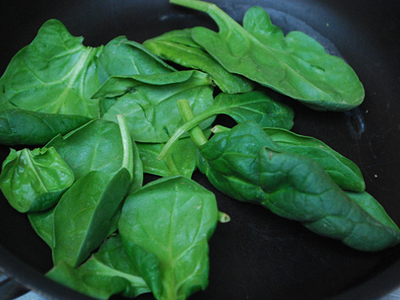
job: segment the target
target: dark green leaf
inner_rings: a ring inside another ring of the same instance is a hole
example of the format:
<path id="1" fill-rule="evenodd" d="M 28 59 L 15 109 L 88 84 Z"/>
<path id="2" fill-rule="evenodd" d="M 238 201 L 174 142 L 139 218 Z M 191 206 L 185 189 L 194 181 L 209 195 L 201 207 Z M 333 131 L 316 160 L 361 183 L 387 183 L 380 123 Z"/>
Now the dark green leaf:
<path id="1" fill-rule="evenodd" d="M 333 182 L 329 175 L 312 160 L 298 155 L 276 153 L 266 148 L 260 155 L 260 162 L 263 170 L 260 175 L 260 180 L 263 191 L 269 195 L 262 204 L 281 216 L 302 222 L 307 228 L 321 235 L 335 238 L 356 249 L 367 251 L 377 251 L 398 244 L 400 240 L 400 231 L 384 224 L 370 215 L 366 210 L 355 202 Z"/>
<path id="2" fill-rule="evenodd" d="M 8 110 L 0 111 L 0 143 L 7 145 L 43 145 L 59 134 L 65 134 L 88 122 L 90 119 L 86 117 L 75 115 L 51 114 L 31 111 L 14 108 Z"/>
<path id="3" fill-rule="evenodd" d="M 101 244 L 108 235 L 113 222 L 113 218 L 125 196 L 129 189 L 130 175 L 127 169 L 123 168 L 113 175 L 98 171 L 89 172 L 74 183 L 71 188 L 66 191 L 60 200 L 54 211 L 53 220 L 54 224 L 53 235 L 53 258 L 55 266 L 62 260 L 73 267 L 77 266 L 85 260 L 90 254 L 94 250 Z"/>
<path id="4" fill-rule="evenodd" d="M 35 231 L 50 248 L 53 248 L 53 216 L 55 207 L 51 207 L 53 208 L 47 210 L 38 212 L 28 213 L 28 218 L 32 227 Z M 109 236 L 116 232 L 121 210 L 117 209 L 111 220 L 110 228 L 107 236 Z"/>
<path id="5" fill-rule="evenodd" d="M 243 201 L 261 204 L 280 216 L 302 222 L 304 226 L 321 235 L 341 240 L 345 244 L 356 249 L 367 251 L 377 251 L 398 244 L 400 240 L 400 231 L 392 226 L 388 225 L 389 216 L 383 211 L 379 212 L 385 216 L 376 217 L 367 206 L 374 207 L 371 203 L 363 206 L 347 195 L 315 161 L 305 156 L 285 152 L 279 145 L 275 144 L 260 126 L 253 122 L 245 122 L 236 126 L 231 130 L 215 134 L 207 143 L 200 147 L 201 152 L 204 158 L 199 166 L 216 188 L 234 198 Z"/>
<path id="6" fill-rule="evenodd" d="M 375 219 L 380 222 L 386 226 L 391 227 L 398 232 L 399 228 L 394 222 L 388 215 L 385 210 L 382 206 L 373 196 L 366 192 L 346 192 L 347 195 L 360 206 Z"/>
<path id="7" fill-rule="evenodd" d="M 265 132 L 287 153 L 297 154 L 309 157 L 318 163 L 334 180 L 342 189 L 358 192 L 364 191 L 365 185 L 361 172 L 357 165 L 334 150 L 321 141 L 311 137 L 299 135 L 284 129 L 272 128 L 264 128 Z"/>

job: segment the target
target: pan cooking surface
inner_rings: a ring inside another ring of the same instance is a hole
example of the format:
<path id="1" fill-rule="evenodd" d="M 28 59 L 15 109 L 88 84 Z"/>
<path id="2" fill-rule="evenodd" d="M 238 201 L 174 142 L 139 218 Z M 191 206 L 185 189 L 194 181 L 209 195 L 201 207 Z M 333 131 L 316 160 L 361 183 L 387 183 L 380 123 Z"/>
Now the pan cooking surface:
<path id="1" fill-rule="evenodd" d="M 366 100 L 360 107 L 346 113 L 314 112 L 295 102 L 287 102 L 294 108 L 296 115 L 293 131 L 318 138 L 355 162 L 363 171 L 368 191 L 382 204 L 396 223 L 400 225 L 400 187 L 398 175 L 400 168 L 400 100 L 400 50 L 396 38 L 400 32 L 400 9 L 391 1 L 380 1 L 379 5 L 372 1 L 311 1 L 296 0 L 274 1 L 263 0 L 239 1 L 213 1 L 237 20 L 241 20 L 246 9 L 253 5 L 263 6 L 271 16 L 273 22 L 285 31 L 301 30 L 317 39 L 330 53 L 341 56 L 355 69 L 366 89 Z M 297 223 L 276 216 L 261 207 L 231 200 L 214 189 L 201 174 L 196 173 L 194 179 L 216 193 L 219 209 L 231 215 L 231 222 L 219 226 L 210 241 L 210 269 L 209 285 L 206 291 L 194 294 L 190 299 L 322 299 L 330 297 L 341 299 L 373 299 L 387 292 L 400 283 L 399 246 L 377 253 L 365 253 L 351 249 L 335 241 L 315 235 Z M 19 0 L 0 4 L 2 42 L 0 68 L 2 74 L 13 55 L 32 40 L 40 26 L 49 18 L 56 18 L 63 22 L 73 35 L 84 36 L 86 45 L 95 46 L 106 43 L 116 36 L 125 35 L 130 39 L 140 42 L 169 30 L 203 25 L 216 29 L 215 24 L 204 14 L 170 5 L 165 1 L 69 1 L 63 2 L 42 0 L 33 2 Z M 75 294 L 44 278 L 38 279 L 36 271 L 43 274 L 52 267 L 51 252 L 30 227 L 27 217 L 13 210 L 3 198 L 0 203 L 1 249 L 0 266 L 31 288 L 48 296 L 68 299 Z M 2 146 L 0 154 L 3 161 L 8 153 L 8 147 Z M 142 295 L 137 299 L 154 299 L 148 295 Z"/>

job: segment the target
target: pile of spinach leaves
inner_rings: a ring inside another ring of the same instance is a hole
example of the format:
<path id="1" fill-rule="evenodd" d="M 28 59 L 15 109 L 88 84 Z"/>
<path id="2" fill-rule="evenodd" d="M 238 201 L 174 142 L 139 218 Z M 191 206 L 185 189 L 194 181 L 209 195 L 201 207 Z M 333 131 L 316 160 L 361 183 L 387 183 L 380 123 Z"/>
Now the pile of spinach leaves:
<path id="1" fill-rule="evenodd" d="M 116 294 L 131 297 L 150 292 L 159 300 L 185 299 L 195 292 L 207 288 L 209 268 L 208 242 L 219 222 L 229 221 L 229 216 L 219 211 L 215 195 L 190 178 L 198 168 L 217 189 L 234 199 L 263 206 L 280 216 L 301 222 L 307 228 L 321 235 L 340 240 L 351 247 L 365 251 L 377 251 L 400 243 L 400 230 L 376 200 L 366 192 L 362 173 L 355 164 L 319 140 L 292 132 L 294 110 L 279 100 L 280 94 L 290 97 L 315 110 L 345 111 L 358 106 L 364 100 L 364 89 L 353 69 L 340 58 L 327 54 L 318 42 L 301 32 L 292 32 L 286 35 L 272 23 L 264 8 L 253 7 L 246 11 L 242 26 L 213 4 L 197 0 L 170 0 L 171 3 L 206 12 L 219 26 L 218 33 L 202 27 L 171 31 L 140 44 L 121 36 L 100 47 L 93 48 L 82 45 L 83 38 L 71 36 L 63 24 L 51 19 L 42 26 L 33 42 L 15 55 L 0 80 L 0 143 L 12 147 L 1 169 L 0 187 L 7 200 L 19 212 L 26 213 L 35 231 L 52 250 L 54 266 L 47 276 L 82 293 L 104 300 Z M 227 115 L 238 124 L 230 128 L 213 124 L 220 114 Z M 144 185 L 144 174 L 154 174 L 157 179 Z"/>

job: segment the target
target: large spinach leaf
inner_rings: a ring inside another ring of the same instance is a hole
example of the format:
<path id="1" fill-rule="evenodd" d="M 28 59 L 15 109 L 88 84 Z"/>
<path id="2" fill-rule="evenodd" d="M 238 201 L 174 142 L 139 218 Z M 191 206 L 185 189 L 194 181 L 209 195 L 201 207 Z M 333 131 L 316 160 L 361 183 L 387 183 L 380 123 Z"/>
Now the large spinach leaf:
<path id="1" fill-rule="evenodd" d="M 90 172 L 79 179 L 64 193 L 54 211 L 53 218 L 53 259 L 55 265 L 62 261 L 74 267 L 82 263 L 90 254 L 94 250 L 103 242 L 108 235 L 113 223 L 113 218 L 129 189 L 129 185 L 131 180 L 130 175 L 126 168 L 122 168 L 114 174 L 110 174 L 99 171 L 94 171 Z"/>
<path id="2" fill-rule="evenodd" d="M 56 20 L 49 20 L 42 26 L 33 42 L 18 52 L 11 61 L 4 74 L 0 79 L 0 91 L 3 95 L 3 99 L 21 109 L 46 113 L 55 113 L 69 115 L 78 115 L 92 118 L 98 116 L 98 100 L 90 98 L 100 86 L 97 70 L 97 58 L 103 47 L 95 48 L 85 47 L 82 43 L 82 37 L 74 37 L 70 34 L 62 23 Z"/>
<path id="3" fill-rule="evenodd" d="M 270 19 L 265 10 L 259 7 L 251 7 L 246 13 L 243 20 L 243 27 L 214 4 L 196 0 L 171 0 L 169 2 L 208 13 L 219 26 L 219 33 L 203 27 L 197 27 L 193 29 L 192 34 L 193 39 L 215 58 L 230 72 L 240 74 L 273 89 L 300 101 L 309 107 L 319 110 L 347 110 L 359 105 L 363 101 L 365 94 L 364 89 L 355 72 L 343 59 L 328 54 L 320 44 L 312 38 L 303 33 L 295 31 L 284 36 L 282 30 L 272 24 Z"/>
<path id="4" fill-rule="evenodd" d="M 153 53 L 164 59 L 168 60 L 188 68 L 198 69 L 211 75 L 216 85 L 225 93 L 239 93 L 248 92 L 253 89 L 254 83 L 251 81 L 241 76 L 230 73 L 197 44 L 191 37 L 191 29 L 185 29 L 183 30 L 176 30 L 168 32 L 160 36 L 145 41 L 143 45 L 149 49 Z"/>
<path id="5" fill-rule="evenodd" d="M 143 279 L 138 274 L 135 267 L 131 262 L 123 246 L 119 235 L 115 235 L 106 240 L 100 248 L 98 252 L 94 253 L 85 263 L 77 268 L 74 268 L 62 261 L 46 274 L 46 276 L 62 284 L 89 296 L 99 299 L 107 299 L 113 295 L 118 294 L 127 297 L 136 297 L 141 294 L 146 293 L 150 291 Z"/>
<path id="6" fill-rule="evenodd" d="M 368 204 L 360 205 L 360 201 L 355 201 L 354 197 L 349 197 L 315 161 L 308 157 L 286 152 L 269 137 L 263 129 L 253 122 L 245 122 L 236 126 L 231 130 L 216 134 L 207 142 L 199 147 L 203 157 L 199 166 L 216 188 L 228 195 L 238 200 L 260 204 L 264 206 L 280 216 L 302 222 L 304 226 L 321 235 L 341 240 L 345 244 L 356 249 L 367 251 L 377 251 L 400 243 L 400 231 L 389 223 L 390 217 L 382 209 L 379 213 L 373 213 L 373 209 L 367 209 L 367 207 L 379 206 L 374 198 L 368 198 Z"/>
<path id="7" fill-rule="evenodd" d="M 55 205 L 60 198 L 64 191 L 72 185 L 74 181 L 74 175 L 72 171 L 54 148 L 37 148 L 33 150 L 26 149 L 19 150 L 11 149 L 10 153 L 3 163 L 2 170 L 0 177 L 0 188 L 10 205 L 20 212 L 28 212 L 45 210 Z"/>
<path id="8" fill-rule="evenodd" d="M 106 81 L 100 90 L 96 93 L 95 97 L 104 98 L 111 98 L 118 97 L 117 102 L 104 114 L 103 119 L 115 121 L 117 114 L 124 114 L 127 120 L 131 136 L 135 141 L 149 143 L 155 143 L 166 142 L 177 128 L 183 123 L 176 105 L 177 100 L 184 98 L 189 100 L 193 108 L 196 113 L 203 111 L 211 105 L 213 101 L 213 89 L 209 76 L 199 71 L 181 71 L 167 74 L 122 76 L 112 77 Z M 211 124 L 212 120 L 201 124 L 204 129 Z"/>
<path id="9" fill-rule="evenodd" d="M 127 198 L 123 207 L 119 223 L 119 230 L 128 254 L 157 299 L 184 299 L 194 292 L 207 286 L 209 265 L 208 258 L 208 241 L 216 226 L 218 218 L 218 211 L 214 194 L 188 178 L 179 176 L 162 179 L 152 182 Z"/>

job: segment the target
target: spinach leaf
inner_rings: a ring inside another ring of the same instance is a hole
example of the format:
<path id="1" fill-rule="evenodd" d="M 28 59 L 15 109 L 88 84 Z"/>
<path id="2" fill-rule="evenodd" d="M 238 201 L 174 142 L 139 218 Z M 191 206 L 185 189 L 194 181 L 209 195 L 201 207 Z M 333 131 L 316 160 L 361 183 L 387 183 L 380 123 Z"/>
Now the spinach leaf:
<path id="1" fill-rule="evenodd" d="M 207 286 L 209 266 L 208 257 L 208 241 L 216 226 L 218 218 L 218 210 L 214 194 L 190 179 L 182 176 L 159 179 L 150 183 L 137 192 L 128 196 L 123 207 L 119 223 L 119 230 L 125 247 L 133 262 L 157 299 L 184 299 L 194 292 Z"/>
<path id="2" fill-rule="evenodd" d="M 276 128 L 265 128 L 264 131 L 287 153 L 297 154 L 309 157 L 318 163 L 334 180 L 342 189 L 357 192 L 361 192 L 365 190 L 365 183 L 361 172 L 357 165 L 334 150 L 321 141 L 312 137 L 299 135 L 284 129 Z"/>
<path id="3" fill-rule="evenodd" d="M 92 171 L 80 178 L 64 193 L 54 211 L 53 218 L 53 261 L 56 266 L 61 260 L 73 267 L 75 267 L 82 263 L 90 254 L 94 250 L 103 242 L 108 235 L 113 222 L 113 218 L 129 189 L 130 179 L 130 175 L 126 168 L 122 168 L 114 174 L 110 174 L 99 171 Z"/>
<path id="4" fill-rule="evenodd" d="M 118 294 L 127 297 L 136 297 L 141 294 L 146 293 L 150 291 L 143 279 L 138 274 L 134 266 L 131 262 L 123 246 L 119 235 L 115 235 L 106 240 L 99 250 L 94 254 L 83 264 L 77 268 L 74 268 L 62 261 L 46 274 L 46 276 L 64 285 L 89 296 L 99 299 L 107 299 L 113 295 Z"/>
<path id="5" fill-rule="evenodd" d="M 170 0 L 171 3 L 176 4 L 208 13 L 219 26 L 219 33 L 203 27 L 197 27 L 193 29 L 192 34 L 194 41 L 200 45 L 224 66 L 230 72 L 242 75 L 261 84 L 300 101 L 311 108 L 319 110 L 332 110 L 337 111 L 350 109 L 362 103 L 365 95 L 364 89 L 355 72 L 343 59 L 328 54 L 318 42 L 304 33 L 294 31 L 285 36 L 279 28 L 273 25 L 265 10 L 256 6 L 249 9 L 246 13 L 243 20 L 243 28 L 235 21 L 214 4 L 196 0 Z"/>
<path id="6" fill-rule="evenodd" d="M 172 72 L 177 70 L 167 64 L 157 56 L 153 55 L 148 49 L 139 43 L 129 40 L 124 36 L 120 36 L 110 41 L 104 48 L 99 57 L 99 77 L 101 82 L 104 83 L 108 78 L 113 76 L 134 75 L 146 75 Z"/>
<path id="7" fill-rule="evenodd" d="M 209 141 L 200 146 L 200 151 L 203 159 L 199 165 L 200 170 L 205 173 L 210 181 L 216 188 L 235 199 L 262 205 L 278 215 L 290 219 L 299 221 L 307 228 L 319 234 L 340 240 L 348 246 L 365 251 L 377 251 L 398 244 L 400 240 L 400 231 L 388 223 L 392 222 L 386 212 L 381 210 L 378 217 L 369 207 L 379 206 L 374 198 L 369 198 L 367 204 L 361 206 L 359 201 L 355 201 L 355 197 L 349 197 L 316 162 L 308 157 L 286 152 L 270 138 L 262 128 L 253 122 L 243 122 L 230 130 L 215 134 Z"/>
<path id="8" fill-rule="evenodd" d="M 0 110 L 0 143 L 6 145 L 44 145 L 54 137 L 59 134 L 65 134 L 88 122 L 90 119 L 83 116 L 73 115 L 55 114 L 43 113 L 13 108 L 14 109 Z"/>
<path id="9" fill-rule="evenodd" d="M 111 98 L 118 97 L 117 102 L 104 114 L 103 119 L 115 121 L 117 114 L 124 114 L 127 120 L 130 133 L 133 139 L 138 142 L 149 143 L 155 143 L 166 142 L 172 134 L 183 123 L 176 105 L 176 101 L 183 98 L 188 99 L 191 103 L 195 112 L 201 112 L 211 105 L 213 101 L 213 88 L 209 76 L 199 71 L 181 71 L 168 74 L 122 76 L 113 77 L 106 81 L 100 90 L 96 93 L 95 97 L 104 98 Z M 208 128 L 212 121 L 212 119 L 202 124 L 202 128 Z"/>
<path id="10" fill-rule="evenodd" d="M 54 229 L 53 222 L 53 216 L 56 206 L 55 206 L 47 210 L 38 212 L 32 212 L 28 213 L 28 218 L 31 225 L 34 230 L 43 241 L 51 248 L 53 248 L 53 227 Z M 118 228 L 118 223 L 121 211 L 119 207 L 111 219 L 109 230 L 106 236 L 110 236 L 116 232 Z"/>
<path id="11" fill-rule="evenodd" d="M 230 73 L 224 68 L 195 42 L 193 40 L 191 36 L 191 29 L 185 29 L 183 30 L 174 30 L 157 37 L 145 41 L 143 45 L 149 49 L 153 53 L 166 60 L 168 60 L 188 68 L 198 69 L 209 74 L 217 86 L 225 93 L 242 93 L 251 91 L 254 85 L 253 82 L 241 76 Z"/>
<path id="12" fill-rule="evenodd" d="M 74 181 L 74 174 L 54 148 L 38 148 L 31 150 L 26 148 L 18 151 L 11 149 L 10 153 L 3 163 L 2 170 L 0 177 L 0 188 L 10 205 L 18 211 L 23 213 L 28 212 L 45 210 L 55 205 L 60 198 L 64 191 L 72 185 Z"/>
<path id="13" fill-rule="evenodd" d="M 0 80 L 0 92 L 5 100 L 21 109 L 45 113 L 54 113 L 68 115 L 78 115 L 92 118 L 98 116 L 98 101 L 90 96 L 100 87 L 100 83 L 97 72 L 97 58 L 103 47 L 95 48 L 85 47 L 82 43 L 82 37 L 74 37 L 70 34 L 62 23 L 56 20 L 49 20 L 42 26 L 33 42 L 18 52 L 13 58 Z"/>
<path id="14" fill-rule="evenodd" d="M 116 117 L 118 124 L 113 122 L 102 119 L 95 119 L 81 127 L 71 132 L 64 136 L 58 136 L 48 143 L 48 147 L 53 146 L 68 164 L 73 171 L 77 180 L 92 171 L 102 171 L 108 173 L 113 173 L 118 172 L 123 166 L 130 172 L 132 179 L 132 184 L 137 188 L 141 186 L 143 181 L 143 169 L 136 144 L 131 140 L 126 123 L 123 116 L 119 114 L 119 119 Z"/>

